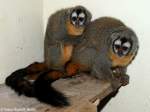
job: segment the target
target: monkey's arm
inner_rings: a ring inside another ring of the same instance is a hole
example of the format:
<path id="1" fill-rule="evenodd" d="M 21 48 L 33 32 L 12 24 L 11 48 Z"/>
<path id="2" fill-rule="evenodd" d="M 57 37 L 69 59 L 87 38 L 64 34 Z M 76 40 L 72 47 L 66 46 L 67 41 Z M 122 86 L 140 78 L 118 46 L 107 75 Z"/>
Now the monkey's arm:
<path id="1" fill-rule="evenodd" d="M 45 49 L 45 62 L 48 68 L 59 70 L 63 70 L 65 63 L 70 60 L 72 54 L 73 46 L 70 44 L 65 44 L 61 42 L 59 43 L 57 43 L 52 45 L 48 45 Z"/>
<path id="2" fill-rule="evenodd" d="M 130 76 L 126 75 L 126 68 L 114 68 L 112 69 L 110 65 L 111 65 L 110 63 L 104 60 L 105 63 L 101 63 L 104 61 L 99 61 L 98 58 L 93 66 L 91 73 L 94 77 L 95 76 L 100 79 L 108 81 L 112 84 L 113 89 L 116 90 L 118 89 L 118 83 L 121 83 L 122 86 L 124 86 L 128 84 L 129 82 L 129 77 Z"/>
<path id="3" fill-rule="evenodd" d="M 113 75 L 114 77 L 119 79 L 123 87 L 124 86 L 125 86 L 129 84 L 129 77 L 126 72 L 127 72 L 127 67 L 114 67 L 113 69 L 112 67 Z"/>

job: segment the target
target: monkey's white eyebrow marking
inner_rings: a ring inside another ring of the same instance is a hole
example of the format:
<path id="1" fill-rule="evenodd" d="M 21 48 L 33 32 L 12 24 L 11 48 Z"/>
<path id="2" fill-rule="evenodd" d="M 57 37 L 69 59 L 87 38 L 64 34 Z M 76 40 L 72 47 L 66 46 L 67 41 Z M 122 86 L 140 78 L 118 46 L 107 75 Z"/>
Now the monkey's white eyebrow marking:
<path id="1" fill-rule="evenodd" d="M 84 18 L 85 16 L 85 14 L 83 12 L 79 14 L 79 18 L 80 17 Z"/>
<path id="2" fill-rule="evenodd" d="M 121 41 L 120 40 L 116 40 L 114 44 L 117 45 L 121 45 Z"/>
<path id="3" fill-rule="evenodd" d="M 73 12 L 72 15 L 72 17 L 77 17 L 77 13 L 75 12 Z"/>
<path id="4" fill-rule="evenodd" d="M 127 42 L 122 45 L 129 48 L 131 47 L 131 44 L 128 42 Z"/>

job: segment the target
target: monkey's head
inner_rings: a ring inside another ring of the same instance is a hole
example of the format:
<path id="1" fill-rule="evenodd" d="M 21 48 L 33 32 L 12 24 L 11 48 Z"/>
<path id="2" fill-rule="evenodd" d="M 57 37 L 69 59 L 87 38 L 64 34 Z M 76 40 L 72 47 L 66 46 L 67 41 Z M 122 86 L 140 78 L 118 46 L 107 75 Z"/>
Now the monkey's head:
<path id="1" fill-rule="evenodd" d="M 125 27 L 121 27 L 115 31 L 111 34 L 111 52 L 112 50 L 111 54 L 111 58 L 114 62 L 116 66 L 125 66 L 129 64 L 133 59 L 135 57 L 138 50 L 138 41 L 137 37 L 133 31 L 129 28 Z"/>
<path id="2" fill-rule="evenodd" d="M 85 7 L 81 6 L 77 6 L 73 8 L 70 8 L 70 10 L 68 10 L 67 15 L 67 19 L 66 23 L 67 27 L 67 31 L 69 35 L 78 36 L 82 35 L 82 34 L 84 30 L 86 25 L 91 21 L 91 16 L 92 18 L 91 14 Z"/>

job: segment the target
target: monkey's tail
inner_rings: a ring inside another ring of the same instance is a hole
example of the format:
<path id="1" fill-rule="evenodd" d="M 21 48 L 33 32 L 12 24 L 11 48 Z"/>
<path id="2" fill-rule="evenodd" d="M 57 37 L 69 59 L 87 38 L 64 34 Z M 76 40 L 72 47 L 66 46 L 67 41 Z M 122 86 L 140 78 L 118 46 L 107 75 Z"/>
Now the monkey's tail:
<path id="1" fill-rule="evenodd" d="M 18 93 L 18 95 L 24 94 L 25 96 L 32 97 L 34 96 L 33 91 L 33 84 L 29 81 L 26 79 L 25 78 L 26 74 L 27 76 L 26 68 L 24 68 L 22 69 L 16 70 L 16 71 L 11 74 L 11 75 L 6 78 L 5 83 L 6 85 L 10 87 Z"/>
<path id="2" fill-rule="evenodd" d="M 40 101 L 41 102 L 49 104 L 55 106 L 59 107 L 68 106 L 69 104 L 67 99 L 64 94 L 61 93 L 52 87 L 51 85 L 55 80 L 49 77 L 48 78 L 48 73 L 50 73 L 50 71 L 48 71 L 40 73 L 40 75 L 35 81 L 31 83 L 29 80 L 25 79 L 25 76 L 28 74 L 26 68 L 22 69 L 20 69 L 14 72 L 9 76 L 7 77 L 5 81 L 6 85 L 10 87 L 18 93 L 18 95 L 22 95 L 22 94 L 29 97 L 34 97 Z M 51 71 L 53 71 L 52 69 Z"/>
<path id="3" fill-rule="evenodd" d="M 45 72 L 41 74 L 40 75 L 34 83 L 34 87 L 35 97 L 40 101 L 45 103 L 50 104 L 54 106 L 62 107 L 63 106 L 69 106 L 69 102 L 68 101 L 66 96 L 65 98 L 65 95 L 61 93 L 52 87 L 51 84 L 52 83 L 56 80 L 52 79 L 47 75 L 50 71 L 46 72 Z"/>

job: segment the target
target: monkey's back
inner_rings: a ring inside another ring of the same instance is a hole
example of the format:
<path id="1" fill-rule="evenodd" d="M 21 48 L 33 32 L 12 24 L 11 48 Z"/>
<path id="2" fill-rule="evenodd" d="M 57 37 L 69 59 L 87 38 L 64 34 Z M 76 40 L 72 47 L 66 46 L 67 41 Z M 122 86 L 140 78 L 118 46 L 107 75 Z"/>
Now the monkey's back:
<path id="1" fill-rule="evenodd" d="M 91 26 L 87 28 L 87 29 L 91 27 L 92 29 L 94 27 L 100 29 L 106 29 L 107 28 L 108 29 L 109 28 L 121 26 L 124 26 L 124 23 L 117 19 L 110 17 L 102 17 L 98 19 L 97 19 L 92 22 L 90 23 L 92 24 L 88 24 Z"/>
<path id="2" fill-rule="evenodd" d="M 125 25 L 119 20 L 114 18 L 108 17 L 104 17 L 97 19 L 90 23 L 87 27 L 84 34 L 84 39 L 74 50 L 72 61 L 75 62 L 83 64 L 81 65 L 86 65 L 86 68 L 83 68 L 89 70 L 91 68 L 92 68 L 94 62 L 97 58 L 101 56 L 102 58 L 101 59 L 103 60 L 103 57 L 105 58 L 107 50 L 108 50 L 108 41 L 110 34 L 113 31 L 111 30 L 117 28 L 121 26 L 125 27 Z M 101 55 L 101 54 L 103 55 L 102 57 Z"/>
<path id="3" fill-rule="evenodd" d="M 66 14 L 66 10 L 68 9 L 63 9 L 61 10 L 60 10 L 53 14 L 49 17 L 46 29 L 45 40 L 46 41 L 51 42 L 63 39 L 66 35 L 66 30 L 65 26 L 66 22 L 65 24 Z"/>
<path id="4" fill-rule="evenodd" d="M 109 36 L 113 29 L 123 26 L 123 27 L 127 27 L 119 20 L 114 18 L 108 17 L 104 17 L 97 19 L 90 23 L 87 27 L 84 33 L 84 41 L 82 42 L 81 43 L 77 48 L 77 49 L 81 49 L 83 47 L 88 46 L 92 47 L 91 46 L 100 48 L 101 46 L 99 45 L 104 45 L 105 43 L 104 44 L 105 39 L 110 38 L 107 36 Z"/>

